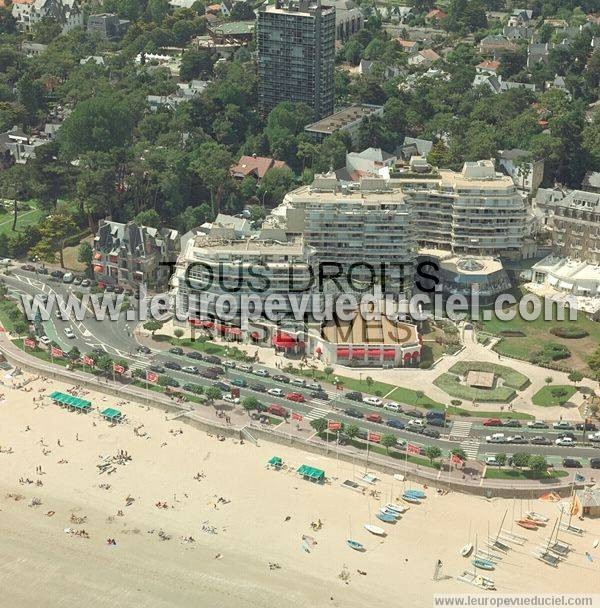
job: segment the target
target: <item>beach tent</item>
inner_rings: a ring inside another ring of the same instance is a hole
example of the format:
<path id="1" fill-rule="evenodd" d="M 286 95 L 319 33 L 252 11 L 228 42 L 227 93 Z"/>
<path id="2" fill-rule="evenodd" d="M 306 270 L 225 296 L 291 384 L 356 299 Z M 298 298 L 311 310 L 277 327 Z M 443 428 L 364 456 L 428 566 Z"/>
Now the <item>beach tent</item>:
<path id="1" fill-rule="evenodd" d="M 320 482 L 324 481 L 325 477 L 325 473 L 323 470 L 311 467 L 307 465 L 302 465 L 297 469 L 297 473 L 301 475 L 306 479 L 316 482 Z"/>
<path id="2" fill-rule="evenodd" d="M 283 464 L 283 462 L 281 458 L 277 456 L 273 456 L 268 462 L 267 465 L 274 468 L 281 468 Z"/>
<path id="3" fill-rule="evenodd" d="M 91 407 L 91 402 L 87 400 L 81 399 L 68 394 L 62 393 L 56 391 L 48 395 L 52 400 L 62 405 L 81 411 L 88 411 Z"/>
<path id="4" fill-rule="evenodd" d="M 100 415 L 107 420 L 111 422 L 117 422 L 121 421 L 123 417 L 122 413 L 118 410 L 113 408 L 107 408 L 99 413 Z"/>

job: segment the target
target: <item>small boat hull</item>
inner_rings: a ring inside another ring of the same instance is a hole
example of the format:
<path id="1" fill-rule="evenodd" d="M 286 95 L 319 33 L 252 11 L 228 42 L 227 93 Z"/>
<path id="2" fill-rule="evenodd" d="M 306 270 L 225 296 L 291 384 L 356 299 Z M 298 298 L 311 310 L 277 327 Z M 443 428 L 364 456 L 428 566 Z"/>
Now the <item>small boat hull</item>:
<path id="1" fill-rule="evenodd" d="M 365 550 L 364 546 L 360 543 L 356 541 L 349 539 L 345 541 L 347 545 L 354 550 L 360 552 L 365 551 Z"/>
<path id="2" fill-rule="evenodd" d="M 403 495 L 408 495 L 416 497 L 414 498 L 422 499 L 426 498 L 426 496 L 425 492 L 417 490 L 406 490 Z"/>
<path id="3" fill-rule="evenodd" d="M 384 522 L 387 523 L 396 523 L 397 519 L 395 516 L 387 514 L 381 513 L 377 513 L 376 516 L 379 520 Z"/>
<path id="4" fill-rule="evenodd" d="M 495 564 L 492 562 L 488 560 L 477 558 L 472 561 L 472 564 L 477 568 L 490 571 L 495 569 Z"/>
<path id="5" fill-rule="evenodd" d="M 466 557 L 470 555 L 473 550 L 473 544 L 469 543 L 468 543 L 461 548 L 460 552 L 461 556 Z"/>
<path id="6" fill-rule="evenodd" d="M 538 525 L 536 522 L 529 520 L 517 520 L 516 523 L 521 527 L 530 530 L 537 531 L 538 529 Z"/>
<path id="7" fill-rule="evenodd" d="M 399 514 L 402 514 L 406 512 L 410 507 L 403 505 L 398 505 L 394 503 L 388 503 L 383 507 L 386 511 L 391 512 L 395 512 Z"/>
<path id="8" fill-rule="evenodd" d="M 405 501 L 412 504 L 420 504 L 420 500 L 417 498 L 416 497 L 404 494 L 401 498 Z"/>
<path id="9" fill-rule="evenodd" d="M 371 524 L 364 524 L 364 528 L 369 532 L 372 534 L 379 536 L 384 536 L 386 533 L 384 529 L 378 526 Z"/>

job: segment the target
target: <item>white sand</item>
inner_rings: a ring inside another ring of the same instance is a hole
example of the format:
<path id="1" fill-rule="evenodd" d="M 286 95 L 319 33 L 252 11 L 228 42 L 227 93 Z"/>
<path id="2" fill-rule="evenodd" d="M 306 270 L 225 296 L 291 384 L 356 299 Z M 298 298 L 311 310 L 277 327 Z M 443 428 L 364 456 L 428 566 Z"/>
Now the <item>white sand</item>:
<path id="1" fill-rule="evenodd" d="M 78 415 L 49 404 L 36 408 L 31 399 L 42 386 L 45 393 L 66 388 L 65 384 L 36 382 L 31 393 L 0 387 L 6 398 L 0 405 L 0 447 L 14 449 L 12 454 L 0 453 L 0 584 L 3 606 L 185 607 L 362 606 L 372 602 L 394 605 L 431 606 L 433 594 L 477 591 L 451 578 L 434 584 L 431 579 L 436 558 L 444 560 L 444 574 L 454 577 L 471 564 L 457 552 L 476 531 L 481 545 L 489 527 L 495 533 L 507 508 L 507 525 L 530 507 L 553 518 L 559 513 L 552 503 L 485 499 L 457 494 L 441 496 L 430 490 L 423 505 L 415 506 L 393 527 L 374 518 L 381 501 L 341 488 L 338 483 L 353 476 L 352 465 L 264 442 L 259 447 L 230 440 L 222 442 L 179 421 L 166 422 L 164 413 L 132 403 L 121 407 L 130 422 L 113 428 L 96 414 Z M 562 535 L 577 550 L 556 570 L 536 561 L 530 553 L 546 534 L 513 528 L 530 539 L 524 546 L 516 546 L 492 575 L 500 592 L 590 592 L 597 589 L 600 550 L 591 548 L 593 540 L 600 536 L 600 521 L 584 521 L 588 533 L 582 538 Z M 325 469 L 333 483 L 318 487 L 289 472 L 266 470 L 265 463 L 273 455 L 280 455 L 289 465 L 307 464 Z M 98 474 L 99 455 L 113 455 L 122 448 L 134 459 L 109 476 Z M 382 501 L 400 493 L 401 485 L 385 475 L 375 486 L 385 495 Z M 370 518 L 389 532 L 384 540 L 369 535 L 362 527 Z M 367 552 L 359 555 L 345 545 L 351 523 L 353 538 L 365 544 Z M 87 397 L 102 409 L 116 403 L 115 398 L 92 394 Z M 311 535 L 319 542 L 309 555 L 301 549 L 301 535 Z M 89 540 L 63 532 L 68 527 L 89 532 Z M 43 480 L 43 487 L 19 484 L 19 477 Z M 149 437 L 134 437 L 133 427 L 143 423 Z M 216 536 L 201 531 L 205 521 L 218 528 Z M 71 513 L 88 519 L 81 526 L 70 523 Z M 337 577 L 345 565 L 350 575 L 348 585 Z M 322 519 L 322 530 L 313 533 L 310 523 Z M 163 542 L 157 536 L 160 529 L 173 537 Z M 34 496 L 43 501 L 41 506 L 27 507 Z M 42 455 L 41 437 L 52 453 Z M 157 509 L 155 502 L 164 500 L 170 508 Z M 192 479 L 198 471 L 206 474 L 202 482 Z M 124 505 L 128 494 L 136 499 L 130 507 Z M 277 562 L 282 569 L 269 570 L 268 562 Z M 183 536 L 193 536 L 195 543 L 182 543 Z M 214 506 L 218 496 L 232 501 Z M 116 538 L 117 547 L 106 545 L 107 538 Z M 592 552 L 594 563 L 587 562 L 584 551 Z M 22 494 L 25 499 L 16 501 L 7 494 Z M 183 434 L 173 436 L 172 429 L 183 429 Z M 102 482 L 112 485 L 109 490 L 98 487 Z M 45 474 L 35 474 L 40 464 Z"/>

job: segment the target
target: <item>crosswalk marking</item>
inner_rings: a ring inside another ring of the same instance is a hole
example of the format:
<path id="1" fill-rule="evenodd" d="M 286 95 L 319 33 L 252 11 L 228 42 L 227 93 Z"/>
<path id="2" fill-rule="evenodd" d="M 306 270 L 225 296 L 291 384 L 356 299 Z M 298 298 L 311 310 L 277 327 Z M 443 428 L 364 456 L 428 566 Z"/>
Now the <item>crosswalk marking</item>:
<path id="1" fill-rule="evenodd" d="M 319 408 L 314 407 L 308 413 L 304 414 L 304 418 L 310 421 L 321 418 L 327 418 L 331 410 L 327 409 Z"/>
<path id="2" fill-rule="evenodd" d="M 472 422 L 460 421 L 454 421 L 450 430 L 450 438 L 463 439 L 469 437 L 472 426 Z"/>
<path id="3" fill-rule="evenodd" d="M 470 459 L 474 459 L 478 454 L 480 446 L 480 442 L 476 439 L 472 438 L 471 439 L 467 439 L 460 443 L 460 447 Z"/>

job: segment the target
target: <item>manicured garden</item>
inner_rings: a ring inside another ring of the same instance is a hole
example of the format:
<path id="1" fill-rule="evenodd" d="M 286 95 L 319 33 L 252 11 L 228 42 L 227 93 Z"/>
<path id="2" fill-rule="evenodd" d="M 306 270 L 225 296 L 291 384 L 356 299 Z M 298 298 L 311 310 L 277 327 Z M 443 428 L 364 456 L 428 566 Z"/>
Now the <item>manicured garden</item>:
<path id="1" fill-rule="evenodd" d="M 505 386 L 500 386 L 490 389 L 485 389 L 466 385 L 461 383 L 459 376 L 449 373 L 443 373 L 434 380 L 433 384 L 451 396 L 462 400 L 482 402 L 486 402 L 507 403 L 516 397 L 516 390 Z"/>
<path id="2" fill-rule="evenodd" d="M 503 379 L 503 385 L 518 390 L 523 390 L 530 382 L 527 376 L 507 366 L 497 364 L 488 362 L 462 361 L 454 364 L 449 370 L 449 372 L 458 375 L 465 375 L 470 371 L 490 372 Z"/>
<path id="3" fill-rule="evenodd" d="M 532 403 L 535 405 L 548 407 L 553 406 L 563 406 L 577 391 L 576 387 L 568 385 L 553 385 L 543 387 L 532 396 Z"/>

